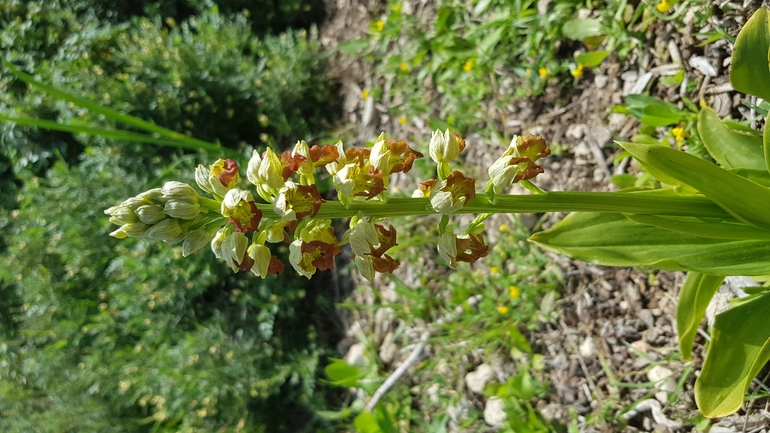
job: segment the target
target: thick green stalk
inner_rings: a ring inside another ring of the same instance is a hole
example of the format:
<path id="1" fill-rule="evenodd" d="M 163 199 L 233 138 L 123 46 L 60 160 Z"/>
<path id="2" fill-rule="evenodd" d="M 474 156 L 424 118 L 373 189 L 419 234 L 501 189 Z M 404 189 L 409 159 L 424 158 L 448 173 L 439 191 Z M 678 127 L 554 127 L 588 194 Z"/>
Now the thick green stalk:
<path id="1" fill-rule="evenodd" d="M 498 195 L 494 204 L 483 195 L 470 201 L 457 214 L 498 213 L 582 212 L 596 212 L 659 215 L 703 217 L 708 218 L 733 218 L 727 213 L 707 198 L 682 196 L 672 197 L 663 197 L 644 194 L 622 192 L 550 192 L 545 194 L 531 195 Z M 365 201 L 353 203 L 346 209 L 342 203 L 334 201 L 327 202 L 322 205 L 317 218 L 346 218 L 354 216 L 386 217 L 418 216 L 438 214 L 432 209 L 428 198 L 391 198 L 386 202 Z M 274 218 L 279 217 L 272 211 L 272 204 L 258 205 L 265 217 Z"/>

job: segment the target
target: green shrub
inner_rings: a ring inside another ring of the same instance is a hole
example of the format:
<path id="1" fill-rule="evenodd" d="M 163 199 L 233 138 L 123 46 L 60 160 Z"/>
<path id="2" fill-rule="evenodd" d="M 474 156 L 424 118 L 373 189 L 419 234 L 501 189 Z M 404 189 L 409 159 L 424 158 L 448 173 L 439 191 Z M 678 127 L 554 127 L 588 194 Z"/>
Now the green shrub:
<path id="1" fill-rule="evenodd" d="M 334 86 L 324 80 L 325 61 L 313 31 L 290 31 L 285 34 L 258 39 L 251 32 L 247 20 L 241 15 L 224 19 L 214 8 L 198 18 L 167 28 L 162 26 L 159 19 L 136 18 L 129 23 L 110 26 L 91 16 L 80 17 L 63 9 L 45 8 L 41 2 L 31 2 L 22 6 L 14 5 L 0 14 L 0 49 L 6 58 L 25 69 L 36 71 L 42 80 L 134 115 L 204 140 L 219 140 L 226 146 L 237 148 L 274 143 L 287 146 L 297 139 L 308 138 L 325 123 L 333 120 L 339 104 L 334 96 Z M 69 162 L 74 162 L 83 149 L 82 141 L 68 135 L 3 124 L 3 150 L 18 166 L 29 167 L 40 176 L 59 153 Z M 24 85 L 7 73 L 0 78 L 0 84 L 12 89 L 0 96 L 0 113 L 8 115 L 57 120 L 67 123 L 103 124 L 101 119 L 49 96 L 28 90 Z M 147 149 L 134 147 L 134 152 L 147 157 Z M 94 146 L 102 141 L 90 139 L 86 143 Z"/>

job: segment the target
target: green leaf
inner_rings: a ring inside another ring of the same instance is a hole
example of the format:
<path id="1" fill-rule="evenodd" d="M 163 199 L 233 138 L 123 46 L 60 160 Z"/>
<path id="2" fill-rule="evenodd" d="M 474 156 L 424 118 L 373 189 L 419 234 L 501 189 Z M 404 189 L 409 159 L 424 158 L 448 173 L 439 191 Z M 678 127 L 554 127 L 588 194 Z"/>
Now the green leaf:
<path id="1" fill-rule="evenodd" d="M 382 430 L 379 425 L 374 415 L 370 412 L 363 412 L 354 418 L 354 422 L 355 428 L 361 433 L 382 433 Z"/>
<path id="2" fill-rule="evenodd" d="M 766 169 L 765 159 L 762 151 L 763 145 L 761 137 L 743 133 L 732 130 L 725 125 L 712 109 L 705 107 L 699 112 L 697 127 L 701 140 L 711 156 L 724 168 L 762 169 Z"/>
<path id="3" fill-rule="evenodd" d="M 729 171 L 740 176 L 750 180 L 758 184 L 762 185 L 766 187 L 770 187 L 770 174 L 767 170 L 763 169 L 759 170 L 741 169 L 730 169 Z"/>
<path id="4" fill-rule="evenodd" d="M 356 387 L 360 378 L 362 377 L 362 373 L 358 367 L 347 364 L 343 359 L 332 359 L 331 363 L 325 367 L 324 371 L 329 379 L 331 384 L 338 386 Z"/>
<path id="5" fill-rule="evenodd" d="M 495 46 L 500 40 L 503 34 L 507 29 L 507 27 L 503 27 L 501 26 L 493 32 L 485 37 L 479 44 L 478 48 L 482 54 L 489 54 Z"/>
<path id="6" fill-rule="evenodd" d="M 721 417 L 731 414 L 741 407 L 747 390 L 753 379 L 770 358 L 770 323 L 767 319 L 767 313 L 770 309 L 770 293 L 735 307 L 716 316 L 712 334 L 712 339 L 708 349 L 701 373 L 695 384 L 695 399 L 700 410 L 706 417 Z"/>
<path id="7" fill-rule="evenodd" d="M 588 37 L 601 35 L 601 23 L 599 20 L 591 18 L 587 18 L 583 19 L 573 19 L 566 22 L 563 26 L 562 31 L 564 36 L 570 39 L 577 40 L 582 40 Z"/>
<path id="8" fill-rule="evenodd" d="M 646 266 L 663 270 L 692 271 L 722 276 L 735 275 L 759 276 L 770 274 L 770 243 L 765 240 L 734 240 L 716 239 L 668 230 L 632 221 L 620 214 L 586 213 L 572 213 L 549 230 L 534 234 L 530 239 L 545 249 L 591 263 L 613 266 Z"/>
<path id="9" fill-rule="evenodd" d="M 680 292 L 677 307 L 676 319 L 682 357 L 686 360 L 691 360 L 692 346 L 701 322 L 711 300 L 720 287 L 724 280 L 724 276 L 713 276 L 691 271 L 687 276 Z"/>
<path id="10" fill-rule="evenodd" d="M 666 126 L 677 123 L 685 119 L 684 113 L 674 104 L 641 94 L 628 95 L 626 104 L 630 113 L 639 119 L 643 124 L 656 127 L 661 126 Z"/>
<path id="11" fill-rule="evenodd" d="M 697 218 L 685 217 L 661 217 L 649 215 L 625 215 L 628 219 L 642 224 L 646 224 L 668 230 L 709 238 L 731 240 L 770 240 L 770 231 L 761 229 L 756 227 L 732 221 L 703 221 Z"/>
<path id="12" fill-rule="evenodd" d="M 768 53 L 770 49 L 770 12 L 766 7 L 762 7 L 757 10 L 740 31 L 734 45 L 731 63 L 730 81 L 734 89 L 744 93 L 760 97 L 765 100 L 770 100 L 770 70 L 768 66 Z"/>
<path id="13" fill-rule="evenodd" d="M 593 51 L 579 54 L 575 56 L 575 62 L 582 64 L 586 67 L 594 67 L 599 66 L 602 62 L 610 53 L 609 51 Z"/>
<path id="14" fill-rule="evenodd" d="M 652 168 L 696 189 L 739 220 L 764 229 L 770 229 L 770 189 L 738 175 L 721 168 L 716 165 L 692 155 L 662 146 L 653 146 L 626 142 L 619 144 L 644 166 Z"/>

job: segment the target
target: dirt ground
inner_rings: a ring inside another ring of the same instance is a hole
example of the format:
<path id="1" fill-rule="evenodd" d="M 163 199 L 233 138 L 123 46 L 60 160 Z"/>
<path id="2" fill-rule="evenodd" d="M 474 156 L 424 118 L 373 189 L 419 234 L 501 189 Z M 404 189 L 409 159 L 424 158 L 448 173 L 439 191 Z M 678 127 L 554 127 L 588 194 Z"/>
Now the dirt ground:
<path id="1" fill-rule="evenodd" d="M 545 355 L 552 394 L 537 407 L 549 419 L 566 421 L 570 410 L 584 416 L 609 403 L 617 412 L 648 396 L 650 387 L 632 388 L 628 384 L 649 383 L 671 374 L 661 387 L 671 391 L 685 374 L 678 401 L 668 402 L 665 391 L 630 411 L 615 415 L 629 420 L 625 431 L 691 431 L 694 423 L 687 421 L 697 414 L 691 391 L 703 356 L 703 336 L 696 341 L 694 371 L 679 360 L 675 320 L 676 301 L 683 274 L 663 272 L 652 275 L 630 268 L 607 268 L 587 264 L 551 254 L 567 279 L 558 304 L 562 312 L 558 320 L 546 323 L 529 336 L 534 348 Z M 609 176 L 634 170 L 628 160 L 613 163 L 619 150 L 612 140 L 628 140 L 640 127 L 633 117 L 608 112 L 611 106 L 623 102 L 628 94 L 650 90 L 650 94 L 681 106 L 683 96 L 706 102 L 720 114 L 741 118 L 746 115 L 739 95 L 730 88 L 728 77 L 731 44 L 727 39 L 699 48 L 695 35 L 719 27 L 734 36 L 761 2 L 731 1 L 732 12 L 715 14 L 705 28 L 694 28 L 694 16 L 685 14 L 683 29 L 658 20 L 648 30 L 646 45 L 621 62 L 611 56 L 601 66 L 589 71 L 572 93 L 564 94 L 561 84 L 552 81 L 542 96 L 512 100 L 501 109 L 490 110 L 489 114 L 509 136 L 526 132 L 542 135 L 550 142 L 566 146 L 565 154 L 542 161 L 546 172 L 535 183 L 547 190 L 612 191 Z M 388 92 L 377 102 L 362 99 L 362 90 L 381 80 L 366 61 L 339 54 L 333 58 L 333 69 L 342 82 L 345 101 L 344 123 L 357 126 L 349 132 L 359 143 L 376 136 L 382 130 L 394 136 L 431 136 L 425 120 L 416 119 L 403 126 L 388 111 Z M 321 30 L 321 42 L 330 50 L 343 41 L 367 36 L 369 23 L 381 17 L 387 4 L 380 0 L 327 0 L 327 22 Z M 713 426 L 711 431 L 767 431 L 770 419 L 764 399 Z M 496 153 L 488 150 L 499 143 L 483 143 L 479 136 L 466 136 L 469 148 L 465 156 L 466 165 L 490 166 Z M 656 86 L 657 80 L 678 71 L 675 62 L 685 66 L 687 80 L 698 82 L 694 91 Z M 428 22 L 435 14 L 433 1 L 404 0 L 410 11 Z M 594 427 L 584 422 L 581 431 L 612 431 L 612 427 Z M 474 402 L 479 410 L 484 410 L 482 402 Z M 562 216 L 552 215 L 551 223 Z M 720 0 L 716 7 L 728 3 Z M 502 94 L 495 98 L 511 98 Z"/>

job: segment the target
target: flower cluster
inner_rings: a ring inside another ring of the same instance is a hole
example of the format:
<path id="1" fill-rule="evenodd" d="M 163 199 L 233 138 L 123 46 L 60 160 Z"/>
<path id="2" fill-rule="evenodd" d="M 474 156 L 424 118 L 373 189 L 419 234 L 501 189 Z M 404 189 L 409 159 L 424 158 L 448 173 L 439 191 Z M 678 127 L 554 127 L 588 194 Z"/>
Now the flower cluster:
<path id="1" fill-rule="evenodd" d="M 387 253 L 397 244 L 396 228 L 382 223 L 388 203 L 387 191 L 391 174 L 410 172 L 415 160 L 424 156 L 402 141 L 388 140 L 383 132 L 370 148 L 344 148 L 342 143 L 309 146 L 302 140 L 292 150 L 278 154 L 269 148 L 263 152 L 254 151 L 246 170 L 246 178 L 252 185 L 246 189 L 241 188 L 240 166 L 232 159 L 221 159 L 208 166 L 199 165 L 195 172 L 196 183 L 208 196 L 201 195 L 192 186 L 178 182 L 168 182 L 161 188 L 152 189 L 106 210 L 111 222 L 121 226 L 110 235 L 118 238 L 137 237 L 174 243 L 182 242 L 182 252 L 186 256 L 210 243 L 212 251 L 234 271 L 251 272 L 261 277 L 284 273 L 285 265 L 266 244 L 271 243 L 288 243 L 289 263 L 298 273 L 309 278 L 317 271 L 333 269 L 335 260 L 343 245 L 349 244 L 353 254 L 353 259 L 362 276 L 370 280 L 378 273 L 393 272 L 400 264 Z M 475 179 L 450 166 L 467 145 L 457 133 L 435 131 L 430 141 L 429 154 L 437 166 L 437 178 L 422 181 L 411 197 L 429 202 L 429 209 L 442 218 L 439 228 L 438 254 L 453 268 L 460 262 L 472 263 L 489 254 L 482 235 L 487 214 L 480 215 L 464 228 L 458 229 L 450 221 L 451 216 L 460 211 L 476 198 Z M 490 180 L 486 191 L 491 196 L 516 182 L 531 179 L 544 170 L 534 162 L 550 153 L 542 138 L 527 134 L 514 138 L 507 150 L 489 169 Z M 317 170 L 322 168 L 330 175 L 339 201 L 329 210 L 316 181 Z M 352 216 L 350 228 L 338 239 L 330 217 Z M 380 207 L 377 216 L 367 215 L 365 210 Z M 376 207 L 360 207 L 367 201 Z"/>

